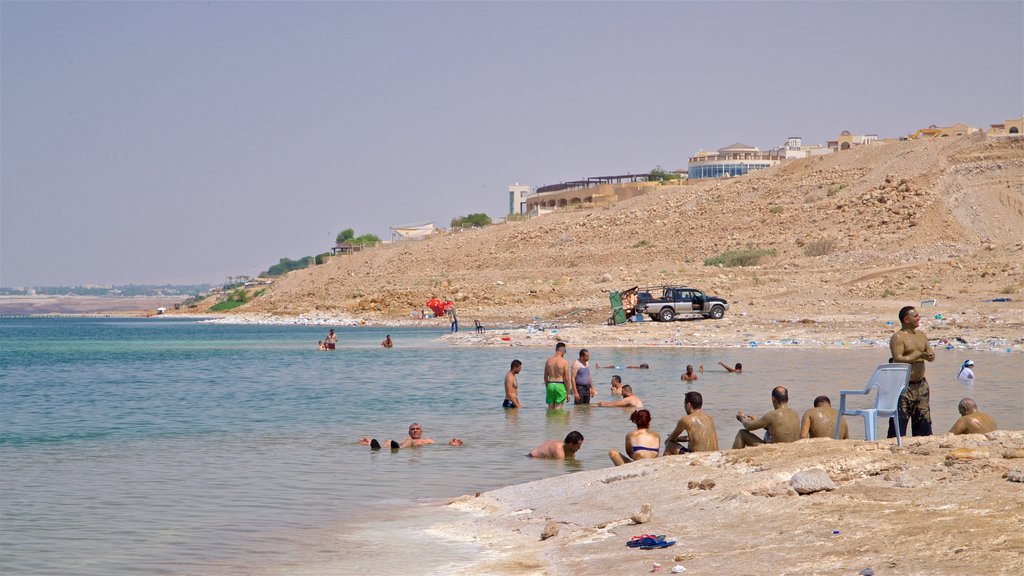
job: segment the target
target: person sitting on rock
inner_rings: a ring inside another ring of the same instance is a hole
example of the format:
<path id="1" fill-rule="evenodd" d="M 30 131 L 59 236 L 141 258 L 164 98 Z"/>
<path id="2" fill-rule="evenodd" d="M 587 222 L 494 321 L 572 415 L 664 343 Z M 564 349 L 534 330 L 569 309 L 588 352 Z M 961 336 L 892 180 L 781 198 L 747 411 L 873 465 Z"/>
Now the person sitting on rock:
<path id="1" fill-rule="evenodd" d="M 800 434 L 800 439 L 815 438 L 832 438 L 834 434 L 837 412 L 831 405 L 829 397 L 823 395 L 814 399 L 814 407 L 806 411 L 803 415 Z M 839 439 L 849 439 L 847 423 L 841 418 Z"/>
<path id="2" fill-rule="evenodd" d="M 673 455 L 685 452 L 718 451 L 718 441 L 716 427 L 711 415 L 702 411 L 702 395 L 695 391 L 688 391 L 685 396 L 684 404 L 686 415 L 679 420 L 675 428 L 668 438 L 666 444 L 665 455 Z M 682 443 L 687 443 L 689 447 L 684 447 Z M 682 436 L 685 431 L 686 436 Z"/>
<path id="3" fill-rule="evenodd" d="M 774 410 L 757 419 L 741 411 L 737 412 L 736 419 L 743 425 L 744 429 L 738 432 L 733 445 L 734 449 L 760 445 L 766 443 L 782 443 L 793 442 L 799 439 L 800 429 L 800 418 L 797 412 L 788 407 L 788 390 L 780 385 L 772 390 L 772 402 Z M 751 430 L 766 428 L 768 433 L 764 440 L 754 435 Z"/>
<path id="4" fill-rule="evenodd" d="M 661 443 L 660 435 L 649 430 L 651 419 L 649 411 L 645 409 L 634 410 L 630 417 L 630 421 L 634 423 L 637 429 L 628 433 L 625 438 L 625 454 L 613 449 L 608 454 L 613 463 L 617 466 L 640 459 L 657 458 L 659 454 Z"/>

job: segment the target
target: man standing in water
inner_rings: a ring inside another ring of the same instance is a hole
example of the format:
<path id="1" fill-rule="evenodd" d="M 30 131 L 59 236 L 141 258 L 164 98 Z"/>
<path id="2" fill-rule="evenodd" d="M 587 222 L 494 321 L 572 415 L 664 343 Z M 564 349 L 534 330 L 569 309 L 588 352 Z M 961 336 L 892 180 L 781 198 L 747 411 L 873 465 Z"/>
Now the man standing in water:
<path id="1" fill-rule="evenodd" d="M 522 363 L 520 360 L 516 359 L 511 362 L 510 370 L 506 375 L 504 380 L 505 398 L 502 404 L 502 408 L 520 408 L 521 406 L 518 396 L 518 389 L 517 374 L 521 371 Z"/>
<path id="2" fill-rule="evenodd" d="M 337 342 L 337 336 L 333 328 L 329 330 L 329 332 L 324 342 L 326 350 L 335 350 Z"/>
<path id="3" fill-rule="evenodd" d="M 897 313 L 901 324 L 900 330 L 893 334 L 890 340 L 890 349 L 892 361 L 896 363 L 906 363 L 911 365 L 909 380 L 907 387 L 899 398 L 898 415 L 901 436 L 907 435 L 909 422 L 912 428 L 913 436 L 932 436 L 932 423 L 930 413 L 930 394 L 928 382 L 925 378 L 925 361 L 931 362 L 935 360 L 935 354 L 928 342 L 927 336 L 917 328 L 920 326 L 920 315 L 913 306 L 905 306 Z M 891 438 L 897 436 L 891 418 L 887 436 Z"/>
<path id="4" fill-rule="evenodd" d="M 581 349 L 579 353 L 579 359 L 573 362 L 570 381 L 575 404 L 589 404 L 593 392 L 590 371 L 588 364 L 589 358 L 589 351 L 586 349 Z"/>
<path id="5" fill-rule="evenodd" d="M 568 363 L 564 358 L 566 351 L 566 346 L 564 342 L 559 342 L 556 346 L 554 355 L 546 361 L 544 369 L 544 378 L 546 390 L 546 401 L 549 409 L 561 409 L 568 397 L 568 388 L 570 384 Z"/>

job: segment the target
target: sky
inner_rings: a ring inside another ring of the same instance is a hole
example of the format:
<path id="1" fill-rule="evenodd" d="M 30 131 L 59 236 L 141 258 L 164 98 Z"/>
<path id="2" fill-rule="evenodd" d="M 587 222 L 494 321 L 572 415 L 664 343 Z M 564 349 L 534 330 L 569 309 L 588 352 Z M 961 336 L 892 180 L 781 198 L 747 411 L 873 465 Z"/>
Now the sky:
<path id="1" fill-rule="evenodd" d="M 390 238 L 390 227 L 428 222 L 447 227 L 453 217 L 482 212 L 496 219 L 508 212 L 508 186 L 518 182 L 535 187 L 588 177 L 685 168 L 688 155 L 740 142 L 768 149 L 795 135 L 822 145 L 843 130 L 895 138 L 924 127 L 962 122 L 983 128 L 1024 113 L 1024 1 L 1000 2 L 50 2 L 0 2 L 0 285 L 7 287 L 86 284 L 221 283 L 234 274 L 254 275 L 285 257 L 294 259 L 327 251 L 343 228 Z"/>

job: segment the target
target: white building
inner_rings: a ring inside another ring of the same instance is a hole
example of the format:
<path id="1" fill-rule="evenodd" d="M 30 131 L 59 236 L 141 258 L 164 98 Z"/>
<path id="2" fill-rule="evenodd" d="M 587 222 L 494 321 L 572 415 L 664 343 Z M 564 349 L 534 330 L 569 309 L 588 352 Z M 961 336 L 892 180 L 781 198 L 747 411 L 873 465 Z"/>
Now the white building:
<path id="1" fill-rule="evenodd" d="M 517 181 L 514 185 L 510 185 L 508 189 L 509 193 L 509 205 L 508 214 L 522 214 L 526 212 L 526 196 L 530 194 L 532 190 L 530 186 L 520 185 Z"/>

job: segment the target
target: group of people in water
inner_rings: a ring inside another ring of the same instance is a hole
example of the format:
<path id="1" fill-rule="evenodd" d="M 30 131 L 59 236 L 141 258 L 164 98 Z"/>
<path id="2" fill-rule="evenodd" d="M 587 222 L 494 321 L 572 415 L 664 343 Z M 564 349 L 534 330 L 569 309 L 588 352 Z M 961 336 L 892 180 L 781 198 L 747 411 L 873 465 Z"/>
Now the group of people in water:
<path id="1" fill-rule="evenodd" d="M 624 385 L 620 375 L 612 375 L 609 393 L 615 400 L 590 402 L 598 394 L 591 371 L 589 350 L 581 348 L 578 358 L 570 364 L 565 358 L 567 345 L 560 341 L 544 366 L 545 397 L 548 409 L 559 410 L 572 396 L 574 404 L 601 407 L 633 408 L 629 418 L 636 428 L 625 435 L 625 451 L 609 450 L 608 456 L 616 466 L 639 460 L 692 452 L 718 451 L 719 445 L 716 424 L 712 416 L 703 410 L 703 395 L 693 390 L 684 393 L 684 415 L 680 418 L 662 446 L 661 435 L 651 429 L 652 416 L 630 385 Z M 741 426 L 732 443 L 732 448 L 737 449 L 769 443 L 785 443 L 810 438 L 832 438 L 838 429 L 838 439 L 848 439 L 848 427 L 832 406 L 829 396 L 818 396 L 802 416 L 789 406 L 789 392 L 784 386 L 771 389 L 772 410 L 759 417 L 738 410 L 736 417 Z M 912 429 L 914 436 L 932 435 L 928 383 L 924 376 L 926 362 L 934 361 L 935 355 L 920 327 L 920 316 L 912 306 L 899 310 L 901 327 L 890 339 L 891 363 L 910 364 L 909 384 L 900 396 L 898 417 L 901 435 Z M 958 410 L 961 416 L 948 432 L 956 434 L 986 433 L 996 429 L 995 419 L 979 410 L 976 402 L 968 397 L 959 401 Z M 575 429 L 562 440 L 549 440 L 529 452 L 529 456 L 537 458 L 572 458 L 581 448 L 585 436 Z M 505 397 L 501 405 L 507 409 L 520 409 L 518 377 L 524 365 L 517 358 L 512 361 L 504 380 Z M 409 437 L 402 441 L 387 441 L 383 444 L 364 437 L 361 442 L 376 450 L 388 445 L 392 450 L 434 443 L 429 439 L 422 439 L 422 429 L 415 423 L 409 428 Z M 688 365 L 679 380 L 686 382 L 697 382 L 705 367 Z M 961 380 L 973 379 L 973 361 L 967 360 L 961 367 L 958 376 Z M 719 363 L 729 373 L 743 374 L 743 365 Z M 449 445 L 462 445 L 462 439 L 451 438 Z M 639 369 L 650 368 L 647 364 L 624 366 Z M 594 368 L 623 368 L 618 366 L 601 366 L 595 363 Z M 890 422 L 889 438 L 896 435 Z M 761 436 L 753 432 L 765 430 Z"/>

